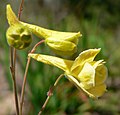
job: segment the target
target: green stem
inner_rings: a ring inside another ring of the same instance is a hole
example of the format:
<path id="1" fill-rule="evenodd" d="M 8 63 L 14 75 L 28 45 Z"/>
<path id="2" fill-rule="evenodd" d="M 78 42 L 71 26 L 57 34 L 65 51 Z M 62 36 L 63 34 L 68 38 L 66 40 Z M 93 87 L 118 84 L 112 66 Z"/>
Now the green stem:
<path id="1" fill-rule="evenodd" d="M 53 87 L 50 88 L 47 94 L 47 97 L 41 109 L 38 114 L 38 115 L 42 115 L 41 114 L 45 108 L 49 100 L 53 93 L 53 92 L 59 81 L 64 75 L 65 74 L 61 74 L 57 79 L 54 84 Z"/>
<path id="2" fill-rule="evenodd" d="M 24 75 L 22 88 L 20 100 L 20 115 L 22 115 L 22 111 L 24 99 L 24 95 L 26 82 L 28 70 L 30 64 L 31 58 L 29 56 L 28 58 L 25 71 Z M 33 53 L 36 49 L 36 47 L 44 42 L 44 40 L 42 40 L 36 44 L 33 48 L 30 53 Z"/>

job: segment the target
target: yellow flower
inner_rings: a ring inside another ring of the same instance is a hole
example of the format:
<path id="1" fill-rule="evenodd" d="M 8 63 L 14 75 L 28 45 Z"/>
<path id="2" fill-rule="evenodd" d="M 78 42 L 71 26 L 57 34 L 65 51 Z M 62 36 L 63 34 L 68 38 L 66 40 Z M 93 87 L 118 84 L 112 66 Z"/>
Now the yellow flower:
<path id="1" fill-rule="evenodd" d="M 79 40 L 80 36 L 83 36 L 79 33 L 81 32 L 74 33 L 76 32 L 63 32 L 51 30 L 43 28 L 42 27 L 30 24 L 19 21 L 14 13 L 11 8 L 10 5 L 7 5 L 7 15 L 8 23 L 11 25 L 15 25 L 13 24 L 18 23 L 24 26 L 29 29 L 32 33 L 43 39 L 45 39 L 46 44 L 57 54 L 61 56 L 69 56 L 74 54 L 77 50 L 78 38 Z"/>
<path id="2" fill-rule="evenodd" d="M 78 41 L 81 35 L 80 32 L 76 33 L 72 32 L 63 32 L 52 30 L 46 29 L 39 26 L 34 25 L 26 23 L 20 22 L 24 25 L 29 28 L 32 32 L 33 33 L 39 37 L 45 39 L 46 44 L 58 55 L 63 56 L 68 56 L 72 55 L 77 52 L 77 47 Z"/>
<path id="3" fill-rule="evenodd" d="M 10 6 L 11 5 L 7 5 L 7 16 L 8 22 L 10 25 L 10 26 L 7 30 L 6 35 L 8 44 L 13 47 L 20 50 L 23 49 L 24 49 L 30 45 L 32 41 L 31 32 L 29 29 L 19 22 L 19 21 L 13 12 Z"/>
<path id="4" fill-rule="evenodd" d="M 103 60 L 95 61 L 94 60 L 95 56 L 100 52 L 100 49 L 88 49 L 90 50 L 83 51 L 74 61 L 70 60 L 68 60 L 52 56 L 45 55 L 39 54 L 30 54 L 28 55 L 38 61 L 42 62 L 46 64 L 53 65 L 65 71 L 65 74 L 68 79 L 77 86 L 78 89 L 81 89 L 89 95 L 90 97 L 95 98 L 102 96 L 105 91 L 106 91 L 106 87 L 105 82 L 107 75 L 107 69 L 104 65 L 104 64 Z"/>

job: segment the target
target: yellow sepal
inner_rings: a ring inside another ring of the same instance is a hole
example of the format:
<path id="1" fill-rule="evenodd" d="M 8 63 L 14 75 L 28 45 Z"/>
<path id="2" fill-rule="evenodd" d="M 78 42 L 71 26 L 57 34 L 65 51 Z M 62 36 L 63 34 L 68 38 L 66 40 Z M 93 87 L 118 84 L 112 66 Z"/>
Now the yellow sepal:
<path id="1" fill-rule="evenodd" d="M 29 55 L 28 53 L 28 56 L 33 58 L 38 61 L 42 62 L 46 64 L 53 65 L 61 69 L 66 72 L 69 72 L 70 69 L 72 64 L 73 64 L 73 61 L 68 60 L 56 57 L 52 56 L 45 55 L 39 54 L 34 54 L 30 53 Z"/>
<path id="2" fill-rule="evenodd" d="M 76 86 L 80 91 L 81 89 L 92 98 L 97 98 L 91 93 L 90 93 L 86 90 L 85 90 L 77 79 L 70 75 L 65 76 Z"/>
<path id="3" fill-rule="evenodd" d="M 41 37 L 45 39 L 47 39 L 49 37 L 56 38 L 54 39 L 66 40 L 67 41 L 68 40 L 72 42 L 76 43 L 78 38 L 83 35 L 79 33 L 81 32 L 74 33 L 76 32 L 62 32 L 48 29 L 40 27 L 40 26 L 35 25 L 22 22 L 21 23 L 30 29 L 33 33 L 39 37 Z"/>
<path id="4" fill-rule="evenodd" d="M 100 85 L 99 85 L 87 90 L 90 94 L 94 95 L 96 98 L 102 96 L 105 92 L 106 90 L 107 92 L 106 87 L 105 83 L 104 83 Z"/>
<path id="5" fill-rule="evenodd" d="M 9 25 L 11 26 L 16 24 L 20 23 L 18 19 L 12 9 L 9 3 L 6 8 L 6 13 Z"/>
<path id="6" fill-rule="evenodd" d="M 92 49 L 86 50 L 79 54 L 79 55 L 75 60 L 71 68 L 71 70 L 74 74 L 75 72 L 77 76 L 78 74 L 81 70 L 83 66 L 86 62 L 92 62 L 97 54 L 99 53 L 101 49 L 100 48 L 98 49 Z"/>

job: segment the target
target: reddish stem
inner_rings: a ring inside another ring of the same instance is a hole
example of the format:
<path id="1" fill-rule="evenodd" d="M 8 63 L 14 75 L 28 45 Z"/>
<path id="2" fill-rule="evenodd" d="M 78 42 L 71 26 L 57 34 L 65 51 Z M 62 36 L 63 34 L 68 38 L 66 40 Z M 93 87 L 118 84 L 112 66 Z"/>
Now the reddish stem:
<path id="1" fill-rule="evenodd" d="M 29 56 L 28 59 L 26 66 L 25 73 L 24 75 L 22 88 L 20 100 L 20 115 L 22 115 L 22 110 L 24 99 L 25 88 L 27 77 L 28 70 L 31 59 Z M 32 53 L 36 50 L 37 46 L 43 43 L 45 41 L 43 40 L 42 40 L 36 44 L 33 48 L 30 53 Z"/>

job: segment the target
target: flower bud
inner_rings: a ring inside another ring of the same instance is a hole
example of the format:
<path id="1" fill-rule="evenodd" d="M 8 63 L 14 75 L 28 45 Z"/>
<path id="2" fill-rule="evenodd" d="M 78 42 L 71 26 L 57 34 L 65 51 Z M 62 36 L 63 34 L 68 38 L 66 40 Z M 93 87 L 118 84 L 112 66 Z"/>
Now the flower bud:
<path id="1" fill-rule="evenodd" d="M 42 27 L 30 24 L 19 21 L 15 14 L 12 10 L 11 6 L 9 5 L 7 5 L 7 17 L 9 25 L 13 27 L 8 28 L 7 35 L 9 45 L 17 48 L 18 49 L 23 49 L 29 45 L 31 41 L 31 39 L 29 39 L 31 35 L 29 34 L 30 32 L 26 29 L 28 29 L 34 34 L 43 39 L 45 39 L 46 43 L 57 55 L 62 56 L 70 56 L 74 54 L 77 50 L 78 39 L 82 36 L 80 32 L 62 32 L 48 29 L 42 28 Z M 26 42 L 22 41 L 22 35 L 24 35 L 25 33 L 25 36 L 29 42 Z M 23 33 L 19 30 L 22 29 L 25 31 Z M 14 25 L 22 25 L 19 27 Z M 13 35 L 14 34 L 16 35 Z"/>
<path id="2" fill-rule="evenodd" d="M 15 24 L 17 25 L 10 26 L 7 31 L 6 33 L 7 41 L 9 45 L 10 46 L 20 50 L 23 49 L 24 49 L 30 45 L 32 41 L 31 33 L 26 27 L 21 24 Z"/>
<path id="3" fill-rule="evenodd" d="M 64 56 L 69 56 L 74 54 L 77 50 L 77 42 L 76 41 L 78 40 L 69 41 L 71 40 L 58 39 L 51 37 L 49 37 L 45 39 L 46 43 L 57 55 Z"/>
<path id="4" fill-rule="evenodd" d="M 79 32 L 64 32 L 52 30 L 43 28 L 39 26 L 34 25 L 22 22 L 19 22 L 31 30 L 31 32 L 38 36 L 39 37 L 45 39 L 46 43 L 57 55 L 62 56 L 70 56 L 74 54 L 77 50 L 77 46 L 79 38 L 83 35 Z"/>

